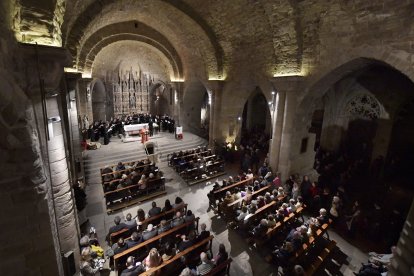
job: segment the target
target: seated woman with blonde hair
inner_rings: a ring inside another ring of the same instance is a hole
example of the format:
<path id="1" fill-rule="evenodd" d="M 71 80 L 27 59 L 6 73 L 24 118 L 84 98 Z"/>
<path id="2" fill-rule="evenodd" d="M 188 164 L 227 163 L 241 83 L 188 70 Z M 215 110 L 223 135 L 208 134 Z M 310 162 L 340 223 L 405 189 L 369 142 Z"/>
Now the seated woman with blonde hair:
<path id="1" fill-rule="evenodd" d="M 156 248 L 152 248 L 149 253 L 149 254 L 145 259 L 145 268 L 147 272 L 149 270 L 160 265 L 163 261 L 161 256 Z"/>

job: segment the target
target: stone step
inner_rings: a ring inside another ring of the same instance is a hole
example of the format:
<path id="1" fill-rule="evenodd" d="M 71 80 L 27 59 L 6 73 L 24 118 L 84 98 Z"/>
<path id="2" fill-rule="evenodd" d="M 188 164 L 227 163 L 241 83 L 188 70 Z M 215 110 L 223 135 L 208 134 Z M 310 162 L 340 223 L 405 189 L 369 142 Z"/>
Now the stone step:
<path id="1" fill-rule="evenodd" d="M 142 157 L 141 159 L 145 158 L 146 156 L 144 149 L 140 151 L 134 152 L 130 150 L 128 151 L 120 152 L 119 154 L 113 155 L 109 157 L 103 157 L 98 160 L 93 157 L 89 159 L 89 158 L 84 160 L 85 170 L 86 172 L 89 168 L 98 166 L 103 167 L 108 164 L 115 164 L 121 160 L 125 162 L 128 160 L 135 161 L 133 160 L 138 160 Z M 207 143 L 204 141 L 196 141 L 198 142 L 193 142 L 180 145 L 172 145 L 160 146 L 157 151 L 161 153 L 163 158 L 167 159 L 167 154 L 177 151 L 188 149 L 196 148 L 198 146 L 204 145 Z"/>
<path id="2" fill-rule="evenodd" d="M 119 150 L 116 154 L 111 154 L 110 158 L 107 157 L 109 156 L 94 156 L 94 154 L 90 154 L 84 159 L 85 163 L 85 164 L 89 164 L 91 162 L 95 163 L 96 162 L 108 162 L 108 160 L 118 158 L 118 159 L 122 158 L 126 155 L 132 155 L 140 152 L 145 153 L 144 148 L 141 144 L 137 144 L 136 149 L 136 151 L 131 150 L 131 148 Z M 194 145 L 195 148 L 198 145 L 203 143 L 207 143 L 206 141 L 200 138 L 198 139 L 194 139 L 180 144 L 176 143 L 171 144 L 159 145 L 158 149 L 162 152 L 163 150 L 167 150 L 171 148 L 180 148 L 184 146 L 190 145 Z"/>

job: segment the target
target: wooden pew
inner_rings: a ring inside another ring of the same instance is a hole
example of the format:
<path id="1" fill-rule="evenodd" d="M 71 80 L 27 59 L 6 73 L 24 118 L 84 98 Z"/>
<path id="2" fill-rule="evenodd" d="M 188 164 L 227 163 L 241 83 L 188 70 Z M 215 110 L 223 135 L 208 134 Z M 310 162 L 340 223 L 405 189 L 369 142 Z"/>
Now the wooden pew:
<path id="1" fill-rule="evenodd" d="M 104 197 L 112 202 L 118 200 L 124 196 L 118 192 L 126 192 L 130 189 L 136 189 L 140 193 L 135 194 L 132 199 L 118 203 L 113 203 L 107 206 L 107 213 L 112 212 L 129 206 L 143 201 L 148 200 L 163 194 L 166 194 L 165 187 L 165 177 L 161 177 L 148 181 L 146 189 L 138 190 L 139 184 L 129 186 L 112 191 L 104 193 Z"/>
<path id="2" fill-rule="evenodd" d="M 229 274 L 230 266 L 232 261 L 233 260 L 229 257 L 226 261 L 215 267 L 209 273 L 205 274 L 205 276 L 222 275 L 231 275 Z"/>
<path id="3" fill-rule="evenodd" d="M 184 204 L 184 207 L 177 207 L 172 209 L 168 211 L 162 212 L 159 214 L 155 216 L 151 217 L 149 217 L 142 222 L 142 228 L 146 228 L 147 225 L 151 223 L 154 225 L 159 225 L 158 221 L 160 221 L 165 218 L 166 215 L 173 214 L 173 215 L 178 211 L 182 209 L 184 209 L 183 213 L 186 213 L 187 211 L 188 204 Z M 110 238 L 110 245 L 111 245 L 116 242 L 117 242 L 120 237 L 124 238 L 128 238 L 132 233 L 132 232 L 137 231 L 136 228 L 130 229 L 125 228 L 117 232 L 111 233 Z M 136 217 L 135 215 L 134 220 Z"/>
<path id="4" fill-rule="evenodd" d="M 201 154 L 206 153 L 212 151 L 211 149 L 207 149 L 200 152 L 188 153 L 187 153 L 183 155 L 175 157 L 174 159 L 171 158 L 173 154 L 179 154 L 179 152 L 176 152 L 168 154 L 167 157 L 168 165 L 170 166 L 173 161 L 176 160 L 180 158 L 184 158 L 191 155 L 197 154 Z M 199 147 L 187 150 L 183 151 L 185 152 L 196 151 L 200 148 L 197 148 Z"/>
<path id="5" fill-rule="evenodd" d="M 106 168 L 100 168 L 100 172 L 102 184 L 103 182 L 104 176 L 118 174 L 118 173 L 122 174 L 124 172 L 131 171 L 135 169 L 134 167 L 124 169 L 124 170 L 115 171 L 114 167 L 115 169 L 117 165 L 117 164 L 115 165 L 111 165 L 109 166 L 113 171 L 114 172 L 106 173 L 104 175 L 103 170 Z M 149 159 L 146 158 L 141 160 L 128 162 L 123 162 L 124 165 L 136 164 L 140 162 L 144 162 Z M 135 168 L 142 168 L 150 164 L 145 164 L 147 165 L 142 165 Z"/>
<path id="6" fill-rule="evenodd" d="M 183 172 L 188 166 L 188 164 L 193 160 L 188 159 L 188 156 L 183 158 L 187 158 L 187 159 L 184 163 L 184 164 L 177 163 L 174 167 L 175 171 L 179 173 Z M 208 159 L 211 159 L 217 156 L 214 154 L 206 156 L 202 155 L 199 157 L 203 157 L 205 161 L 208 161 Z M 192 154 L 190 155 L 194 155 L 196 154 Z"/>
<path id="7" fill-rule="evenodd" d="M 243 222 L 243 226 L 246 228 L 248 228 L 254 223 L 260 219 L 263 218 L 266 213 L 270 211 L 277 206 L 277 202 L 273 201 L 269 203 L 256 210 L 255 214 L 252 215 L 254 216 L 249 217 L 246 222 Z"/>
<path id="8" fill-rule="evenodd" d="M 188 160 L 191 156 L 199 155 L 200 157 L 204 157 L 209 155 L 210 153 L 211 155 L 211 150 L 205 150 L 207 151 L 185 155 L 179 157 L 175 157 L 172 161 L 171 159 L 171 165 L 172 167 L 173 165 L 177 172 L 177 166 L 179 166 L 179 163 L 176 162 L 180 159 L 183 159 Z M 186 161 L 186 162 L 187 163 L 189 161 Z"/>
<path id="9" fill-rule="evenodd" d="M 142 172 L 137 174 L 138 177 L 142 176 L 144 173 L 147 177 L 150 173 L 154 173 L 152 174 L 156 175 L 160 172 L 158 167 L 156 167 L 152 170 L 148 171 L 145 173 Z M 102 184 L 103 186 L 110 185 L 114 183 L 120 182 L 123 179 L 121 178 L 117 178 L 110 181 L 103 181 L 102 179 Z"/>
<path id="10" fill-rule="evenodd" d="M 197 230 L 198 228 L 199 216 L 193 221 L 189 221 L 162 233 L 146 241 L 145 241 L 114 256 L 114 266 L 116 270 L 121 271 L 125 268 L 125 264 L 128 257 L 132 255 L 136 257 L 137 261 L 141 261 L 145 258 L 149 251 L 149 246 L 152 245 L 152 247 L 158 247 L 158 244 L 154 245 L 152 244 L 159 243 L 161 239 L 169 237 L 186 230 L 190 225 L 196 223 Z"/>
<path id="11" fill-rule="evenodd" d="M 252 199 L 253 199 L 262 194 L 264 194 L 269 190 L 270 186 L 265 186 L 256 191 L 252 193 Z M 227 205 L 229 207 L 233 207 L 233 208 L 241 204 L 245 197 L 242 197 L 238 199 Z"/>
<path id="12" fill-rule="evenodd" d="M 206 165 L 207 169 L 206 170 L 202 170 L 199 168 L 193 168 L 189 170 L 184 171 L 180 174 L 185 181 L 186 181 L 188 185 L 192 185 L 201 182 L 226 174 L 224 170 L 224 164 L 225 164 L 224 160 L 217 160 L 219 161 L 214 161 L 212 164 Z M 201 177 L 204 173 L 207 177 L 205 178 Z"/>
<path id="13" fill-rule="evenodd" d="M 316 231 L 315 235 L 309 237 L 309 241 L 301 245 L 303 246 L 296 251 L 294 256 L 293 256 L 289 259 L 289 263 L 297 263 L 297 261 L 310 247 L 314 245 L 314 243 L 326 233 L 329 226 L 332 222 L 332 220 L 328 221 L 330 222 L 324 224 L 318 229 Z"/>
<path id="14" fill-rule="evenodd" d="M 252 179 L 248 179 L 244 180 L 234 183 L 222 188 L 217 190 L 213 192 L 214 198 L 215 200 L 219 200 L 219 199 L 224 197 L 227 191 L 232 191 L 234 188 L 239 187 L 240 187 L 253 184 L 254 178 Z"/>
<path id="15" fill-rule="evenodd" d="M 318 269 L 327 258 L 335 247 L 336 247 L 336 242 L 332 240 L 330 240 L 327 245 L 323 248 L 322 252 L 320 252 L 316 258 L 316 260 L 312 262 L 308 268 L 306 270 L 307 275 L 317 275 L 314 273 L 316 273 Z"/>
<path id="16" fill-rule="evenodd" d="M 149 276 L 154 275 L 155 272 L 160 271 L 164 268 L 164 269 L 168 266 L 176 265 L 175 262 L 180 262 L 181 264 L 181 257 L 186 255 L 196 250 L 202 249 L 202 247 L 207 245 L 209 243 L 209 247 L 208 252 L 209 250 L 211 254 L 212 252 L 211 247 L 214 236 L 211 235 L 211 236 L 198 243 L 175 255 L 174 257 L 169 260 L 164 262 L 160 265 L 140 274 L 140 276 Z M 162 275 L 164 274 L 159 274 Z"/>

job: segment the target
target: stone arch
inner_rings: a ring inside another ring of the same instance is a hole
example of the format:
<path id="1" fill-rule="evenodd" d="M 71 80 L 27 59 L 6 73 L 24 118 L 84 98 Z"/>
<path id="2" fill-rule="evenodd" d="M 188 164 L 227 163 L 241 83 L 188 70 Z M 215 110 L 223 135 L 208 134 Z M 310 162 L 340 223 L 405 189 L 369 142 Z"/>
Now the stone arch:
<path id="1" fill-rule="evenodd" d="M 112 43 L 122 40 L 136 40 L 148 44 L 162 52 L 170 61 L 172 67 L 176 78 L 181 78 L 183 75 L 183 67 L 181 59 L 175 48 L 167 38 L 157 31 L 149 26 L 140 22 L 134 21 L 126 21 L 105 26 L 97 31 L 87 39 L 83 45 L 80 48 L 76 57 L 76 65 L 80 71 L 86 69 L 92 65 L 94 59 L 100 50 Z M 139 28 L 135 28 L 135 24 L 139 24 Z"/>
<path id="2" fill-rule="evenodd" d="M 373 80 L 378 79 L 378 76 L 387 76 L 379 79 L 386 79 L 390 75 L 399 76 L 402 82 L 406 82 L 413 84 L 411 69 L 403 70 L 400 69 L 405 68 L 404 63 L 394 60 L 392 64 L 376 59 L 364 57 L 358 57 L 336 67 L 330 72 L 320 76 L 316 82 L 314 76 L 303 85 L 308 85 L 308 89 L 303 89 L 304 93 L 300 96 L 295 117 L 295 133 L 291 142 L 295 145 L 300 145 L 300 138 L 309 136 L 309 132 L 313 133 L 312 114 L 321 102 L 325 102 L 324 109 L 329 108 L 335 113 L 335 120 L 324 121 L 330 117 L 325 114 L 321 129 L 322 133 L 321 138 L 322 143 L 325 136 L 332 140 L 328 144 L 324 143 L 325 150 L 340 151 L 350 138 L 351 140 L 356 137 L 348 137 L 352 134 L 348 130 L 361 133 L 360 137 L 365 136 L 362 132 L 366 130 L 365 140 L 369 141 L 367 156 L 372 160 L 381 155 L 386 154 L 390 140 L 382 138 L 390 135 L 395 115 L 398 111 L 401 100 L 393 100 L 393 98 L 408 98 L 408 89 L 402 94 L 397 97 L 392 97 L 392 93 L 385 91 L 380 92 L 376 91 L 375 95 L 370 93 L 372 86 L 367 88 L 365 83 L 358 92 L 353 91 L 355 84 L 360 85 L 361 79 L 369 77 Z M 364 116 L 356 114 L 346 114 L 347 105 L 351 102 L 353 97 L 363 97 L 365 96 L 374 96 L 379 103 L 374 120 L 368 115 Z M 292 163 L 313 164 L 313 160 L 304 161 L 302 156 L 294 150 L 289 153 Z M 338 102 L 334 109 L 325 101 Z M 331 90 L 342 91 L 342 96 L 332 94 Z M 395 78 L 389 79 L 388 84 L 395 83 Z M 381 75 L 375 68 L 382 68 L 383 72 Z M 330 128 L 330 132 L 326 132 L 328 127 Z"/>
<path id="3" fill-rule="evenodd" d="M 183 15 L 183 23 L 187 25 L 188 29 L 195 28 L 201 30 L 201 35 L 206 46 L 204 55 L 206 57 L 204 61 L 208 70 L 213 70 L 217 75 L 222 75 L 223 67 L 223 51 L 214 33 L 211 28 L 202 17 L 197 14 L 189 5 L 181 1 L 153 1 L 151 7 L 158 11 L 175 11 L 179 14 Z M 64 45 L 67 47 L 73 56 L 77 56 L 79 46 L 82 42 L 78 43 L 88 34 L 88 29 L 95 21 L 95 14 L 101 14 L 104 18 L 107 11 L 113 11 L 110 6 L 126 4 L 121 1 L 107 0 L 97 2 L 93 2 L 78 16 L 68 32 L 67 33 Z M 148 14 L 131 15 L 130 18 L 144 17 L 148 19 Z M 117 18 L 113 18 L 112 22 L 116 22 Z M 100 20 L 100 24 L 106 20 Z M 157 22 L 152 19 L 148 21 Z M 170 28 L 165 24 L 165 28 Z M 149 18 L 157 18 L 155 16 Z M 122 30 L 118 30 L 118 32 L 122 32 Z M 165 17 L 169 20 L 168 16 Z"/>
<path id="4" fill-rule="evenodd" d="M 196 134 L 202 135 L 201 122 L 201 113 L 200 111 L 203 104 L 205 93 L 208 93 L 208 90 L 200 80 L 196 79 L 193 79 L 185 83 L 184 94 L 183 96 L 181 117 L 182 123 L 186 131 L 187 130 L 193 132 Z"/>
<path id="5" fill-rule="evenodd" d="M 243 109 L 242 122 L 242 131 L 252 131 L 256 127 L 263 129 L 269 136 L 271 133 L 271 116 L 269 107 L 269 103 L 260 87 L 256 87 L 249 97 L 245 102 Z"/>
<path id="6" fill-rule="evenodd" d="M 101 120 L 105 121 L 109 119 L 111 115 L 110 112 L 108 105 L 109 105 L 108 97 L 106 89 L 104 82 L 100 79 L 96 78 L 90 83 L 89 88 L 90 86 L 91 99 L 92 107 L 93 121 L 97 121 Z"/>

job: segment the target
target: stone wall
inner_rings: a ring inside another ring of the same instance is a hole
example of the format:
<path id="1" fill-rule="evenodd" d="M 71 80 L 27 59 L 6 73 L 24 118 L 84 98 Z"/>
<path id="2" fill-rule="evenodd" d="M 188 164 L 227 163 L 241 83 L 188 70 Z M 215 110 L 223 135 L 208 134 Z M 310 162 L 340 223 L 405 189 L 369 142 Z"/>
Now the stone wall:
<path id="1" fill-rule="evenodd" d="M 60 248 L 54 210 L 51 198 L 50 180 L 47 173 L 40 144 L 45 142 L 40 134 L 42 130 L 37 127 L 35 112 L 31 101 L 19 85 L 23 84 L 23 76 L 17 72 L 17 68 L 21 69 L 20 54 L 6 20 L 8 12 L 5 1 L 2 1 L 0 9 L 0 31 L 2 35 L 0 39 L 0 103 L 0 126 L 2 130 L 0 136 L 0 150 L 2 157 L 0 161 L 0 166 L 3 172 L 0 178 L 0 182 L 2 190 L 0 202 L 2 227 L 2 234 L 0 240 L 2 246 L 0 252 L 1 259 L 0 266 L 0 271 L 8 272 L 14 275 L 62 275 L 63 271 L 60 259 Z"/>

